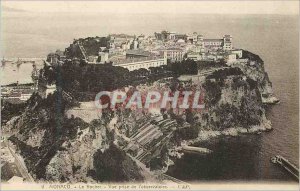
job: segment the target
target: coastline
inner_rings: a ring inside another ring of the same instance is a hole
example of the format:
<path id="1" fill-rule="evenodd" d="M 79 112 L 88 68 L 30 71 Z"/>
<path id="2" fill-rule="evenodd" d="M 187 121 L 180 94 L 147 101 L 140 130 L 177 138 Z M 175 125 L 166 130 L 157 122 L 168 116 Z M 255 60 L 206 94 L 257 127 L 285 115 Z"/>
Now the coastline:
<path id="1" fill-rule="evenodd" d="M 206 130 L 200 130 L 198 137 L 195 139 L 190 140 L 186 141 L 187 146 L 188 145 L 191 145 L 203 142 L 208 141 L 213 138 L 215 138 L 221 136 L 231 136 L 233 137 L 238 136 L 244 134 L 252 134 L 257 133 L 270 131 L 272 130 L 272 126 L 271 121 L 267 119 L 263 119 L 263 121 L 260 125 L 250 126 L 251 127 L 247 129 L 242 127 L 232 127 L 222 131 Z"/>
<path id="2" fill-rule="evenodd" d="M 257 133 L 266 132 L 273 130 L 272 126 L 271 121 L 265 118 L 264 118 L 262 123 L 259 125 L 251 126 L 251 127 L 247 129 L 242 127 L 233 127 L 222 131 L 206 130 L 200 130 L 199 135 L 197 138 L 183 141 L 182 144 L 189 146 L 197 145 L 196 147 L 203 151 L 204 152 L 199 152 L 199 154 L 206 155 L 211 153 L 214 152 L 214 151 L 204 147 L 199 146 L 198 144 L 200 143 L 207 142 L 213 139 L 214 138 L 219 138 L 222 136 L 228 136 L 235 137 L 240 136 L 246 134 L 253 134 Z M 169 158 L 167 162 L 165 163 L 168 165 L 159 171 L 166 174 L 170 166 L 176 165 L 176 162 L 174 162 L 174 158 L 180 160 L 184 154 L 184 152 L 179 152 L 177 151 L 179 147 L 174 148 L 176 149 L 170 149 L 174 152 L 172 156 L 173 160 Z"/>

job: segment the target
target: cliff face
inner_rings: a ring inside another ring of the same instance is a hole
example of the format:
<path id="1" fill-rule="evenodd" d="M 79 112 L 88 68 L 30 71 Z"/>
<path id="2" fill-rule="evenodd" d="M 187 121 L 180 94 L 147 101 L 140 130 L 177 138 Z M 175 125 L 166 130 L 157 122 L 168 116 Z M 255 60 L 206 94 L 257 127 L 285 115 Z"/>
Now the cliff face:
<path id="1" fill-rule="evenodd" d="M 257 55 L 250 52 L 244 50 L 243 53 L 243 58 L 248 60 L 246 61 L 234 62 L 231 66 L 240 68 L 247 77 L 257 82 L 257 87 L 259 90 L 261 94 L 262 98 L 262 102 L 266 104 L 271 104 L 279 102 L 279 100 L 273 95 L 272 84 L 266 71 L 265 70 L 264 65 L 264 61 Z"/>
<path id="2" fill-rule="evenodd" d="M 144 179 L 136 165 L 123 151 L 110 145 L 112 141 L 111 137 L 104 124 L 101 120 L 95 120 L 90 123 L 86 123 L 82 119 L 73 117 L 67 118 L 64 114 L 64 108 L 66 107 L 68 100 L 61 100 L 59 105 L 55 94 L 43 100 L 38 95 L 34 95 L 29 101 L 28 105 L 22 115 L 14 119 L 4 127 L 11 133 L 16 133 L 8 139 L 16 146 L 16 150 L 19 151 L 25 162 L 28 169 L 35 179 L 40 180 L 66 182 L 66 181 L 73 182 L 112 181 L 136 180 L 139 181 Z M 112 150 L 115 155 L 110 158 L 110 160 L 115 160 L 117 164 L 123 164 L 116 169 L 108 164 L 104 164 L 100 169 L 95 167 L 99 159 L 99 155 L 106 157 Z M 106 179 L 101 177 L 112 170 L 117 174 L 121 174 L 118 179 Z"/>
<path id="3" fill-rule="evenodd" d="M 224 134 L 236 135 L 239 133 L 243 133 L 270 130 L 271 128 L 271 122 L 266 118 L 264 104 L 270 104 L 277 103 L 279 100 L 273 96 L 272 84 L 264 68 L 264 63 L 259 56 L 247 51 L 243 51 L 243 58 L 236 62 L 229 63 L 230 68 L 226 68 L 218 70 L 207 76 L 202 84 L 205 90 L 205 108 L 200 115 L 200 113 L 193 114 L 197 117 L 196 125 L 201 127 L 199 131 L 199 139 L 203 138 L 206 139 L 203 130 L 208 131 L 218 131 L 217 135 Z"/>
<path id="4" fill-rule="evenodd" d="M 206 93 L 205 98 L 206 109 L 202 113 L 199 117 L 198 123 L 205 129 L 216 130 L 221 131 L 230 128 L 235 128 L 239 127 L 247 129 L 253 126 L 263 125 L 266 121 L 265 115 L 265 111 L 263 105 L 259 88 L 256 86 L 256 82 L 246 76 L 242 73 L 239 75 L 232 75 L 230 74 L 233 69 L 226 69 L 218 73 L 226 73 L 225 75 L 219 74 L 216 76 L 224 76 L 220 78 L 214 78 L 214 75 L 208 76 L 203 84 Z"/>
<path id="5" fill-rule="evenodd" d="M 108 148 L 105 129 L 102 125 L 94 121 L 94 123 L 90 125 L 85 128 L 77 128 L 76 136 L 72 139 L 66 139 L 60 147 L 49 163 L 46 167 L 46 180 L 53 181 L 60 181 L 81 182 L 85 182 L 93 179 L 87 176 L 88 172 L 93 169 L 93 157 L 95 153 L 99 148 L 104 150 Z"/>

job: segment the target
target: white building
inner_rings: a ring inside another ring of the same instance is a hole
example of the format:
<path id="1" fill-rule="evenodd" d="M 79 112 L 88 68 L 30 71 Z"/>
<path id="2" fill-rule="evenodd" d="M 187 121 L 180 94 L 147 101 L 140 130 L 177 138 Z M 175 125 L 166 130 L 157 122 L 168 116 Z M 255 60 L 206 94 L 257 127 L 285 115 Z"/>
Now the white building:
<path id="1" fill-rule="evenodd" d="M 222 49 L 223 40 L 221 39 L 203 39 L 203 46 L 207 49 Z"/>
<path id="2" fill-rule="evenodd" d="M 184 50 L 180 48 L 175 48 L 175 47 L 173 48 L 159 49 L 160 54 L 162 55 L 166 55 L 168 57 L 166 58 L 172 61 L 170 62 L 182 61 L 183 59 L 184 54 Z"/>
<path id="3" fill-rule="evenodd" d="M 235 54 L 229 54 L 225 55 L 225 60 L 229 63 L 235 62 L 237 57 L 237 55 Z"/>
<path id="4" fill-rule="evenodd" d="M 241 49 L 236 49 L 234 50 L 233 50 L 230 52 L 237 55 L 237 58 L 242 58 L 243 56 L 243 50 Z"/>
<path id="5" fill-rule="evenodd" d="M 187 41 L 189 41 L 194 44 L 195 43 L 198 41 L 198 36 L 197 32 L 193 32 L 193 34 L 188 34 L 186 38 L 187 38 Z"/>
<path id="6" fill-rule="evenodd" d="M 232 50 L 233 48 L 232 40 L 232 36 L 230 35 L 224 35 L 222 39 L 204 39 L 202 35 L 198 35 L 197 43 L 200 47 L 205 49 L 208 50 L 219 50 L 217 49 L 224 50 Z"/>
<path id="7" fill-rule="evenodd" d="M 21 93 L 20 100 L 25 101 L 27 101 L 29 98 L 30 100 L 30 98 L 35 91 L 31 89 L 27 89 L 29 90 L 22 90 Z"/>
<path id="8" fill-rule="evenodd" d="M 46 95 L 45 94 L 46 98 L 49 94 L 53 94 L 56 90 L 56 85 L 54 84 L 50 85 L 48 85 L 47 84 L 45 93 Z"/>
<path id="9" fill-rule="evenodd" d="M 98 62 L 100 63 L 104 63 L 108 61 L 109 56 L 107 52 L 99 52 Z"/>
<path id="10" fill-rule="evenodd" d="M 230 35 L 224 35 L 223 38 L 223 50 L 232 50 L 233 49 L 232 40 L 232 36 Z"/>
<path id="11" fill-rule="evenodd" d="M 167 65 L 167 60 L 166 56 L 162 57 L 159 57 L 151 56 L 150 57 L 140 58 L 131 59 L 129 58 L 122 60 L 113 63 L 113 66 L 119 66 L 127 69 L 130 71 L 141 69 L 141 68 L 148 69 L 151 67 L 158 67 L 163 65 Z"/>
<path id="12" fill-rule="evenodd" d="M 176 33 L 174 32 L 170 32 L 168 38 L 169 36 L 169 40 L 176 40 Z"/>
<path id="13" fill-rule="evenodd" d="M 187 53 L 187 59 L 191 59 L 195 61 L 202 60 L 202 55 L 196 52 L 191 52 Z"/>

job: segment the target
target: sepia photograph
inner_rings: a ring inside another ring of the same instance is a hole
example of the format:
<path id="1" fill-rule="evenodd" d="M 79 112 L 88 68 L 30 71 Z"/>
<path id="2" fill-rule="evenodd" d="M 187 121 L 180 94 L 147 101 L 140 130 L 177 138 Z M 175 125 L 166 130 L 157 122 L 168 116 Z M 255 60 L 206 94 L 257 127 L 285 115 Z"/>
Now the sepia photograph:
<path id="1" fill-rule="evenodd" d="M 91 190 L 104 191 L 127 190 L 146 191 L 167 190 L 250 190 L 299 191 L 299 0 L 263 0 L 165 1 L 148 1 L 122 0 L 108 1 L 58 0 L 54 1 L 30 0 L 2 0 L 0 13 L 1 105 L 1 190 Z"/>

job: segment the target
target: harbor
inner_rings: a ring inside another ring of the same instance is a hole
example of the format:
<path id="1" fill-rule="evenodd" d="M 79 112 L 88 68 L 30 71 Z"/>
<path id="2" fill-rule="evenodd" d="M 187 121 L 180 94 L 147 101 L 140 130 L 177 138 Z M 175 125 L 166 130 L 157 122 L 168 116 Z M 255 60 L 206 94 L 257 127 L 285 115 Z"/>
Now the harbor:
<path id="1" fill-rule="evenodd" d="M 39 57 L 33 58 L 35 57 L 31 58 L 25 58 L 27 57 L 18 58 L 20 57 L 16 58 L 7 58 L 3 57 L 1 61 L 2 66 L 3 65 L 8 64 L 20 64 L 18 65 L 25 63 L 23 64 L 27 63 L 31 63 L 33 64 L 37 61 L 45 59 L 46 58 L 37 58 Z"/>
<path id="2" fill-rule="evenodd" d="M 14 104 L 23 103 L 29 99 L 33 93 L 38 90 L 38 79 L 39 71 L 43 64 L 42 60 L 39 58 L 3 58 L 1 62 L 2 63 L 1 70 L 2 74 L 1 89 L 1 97 L 3 101 L 9 102 Z"/>

